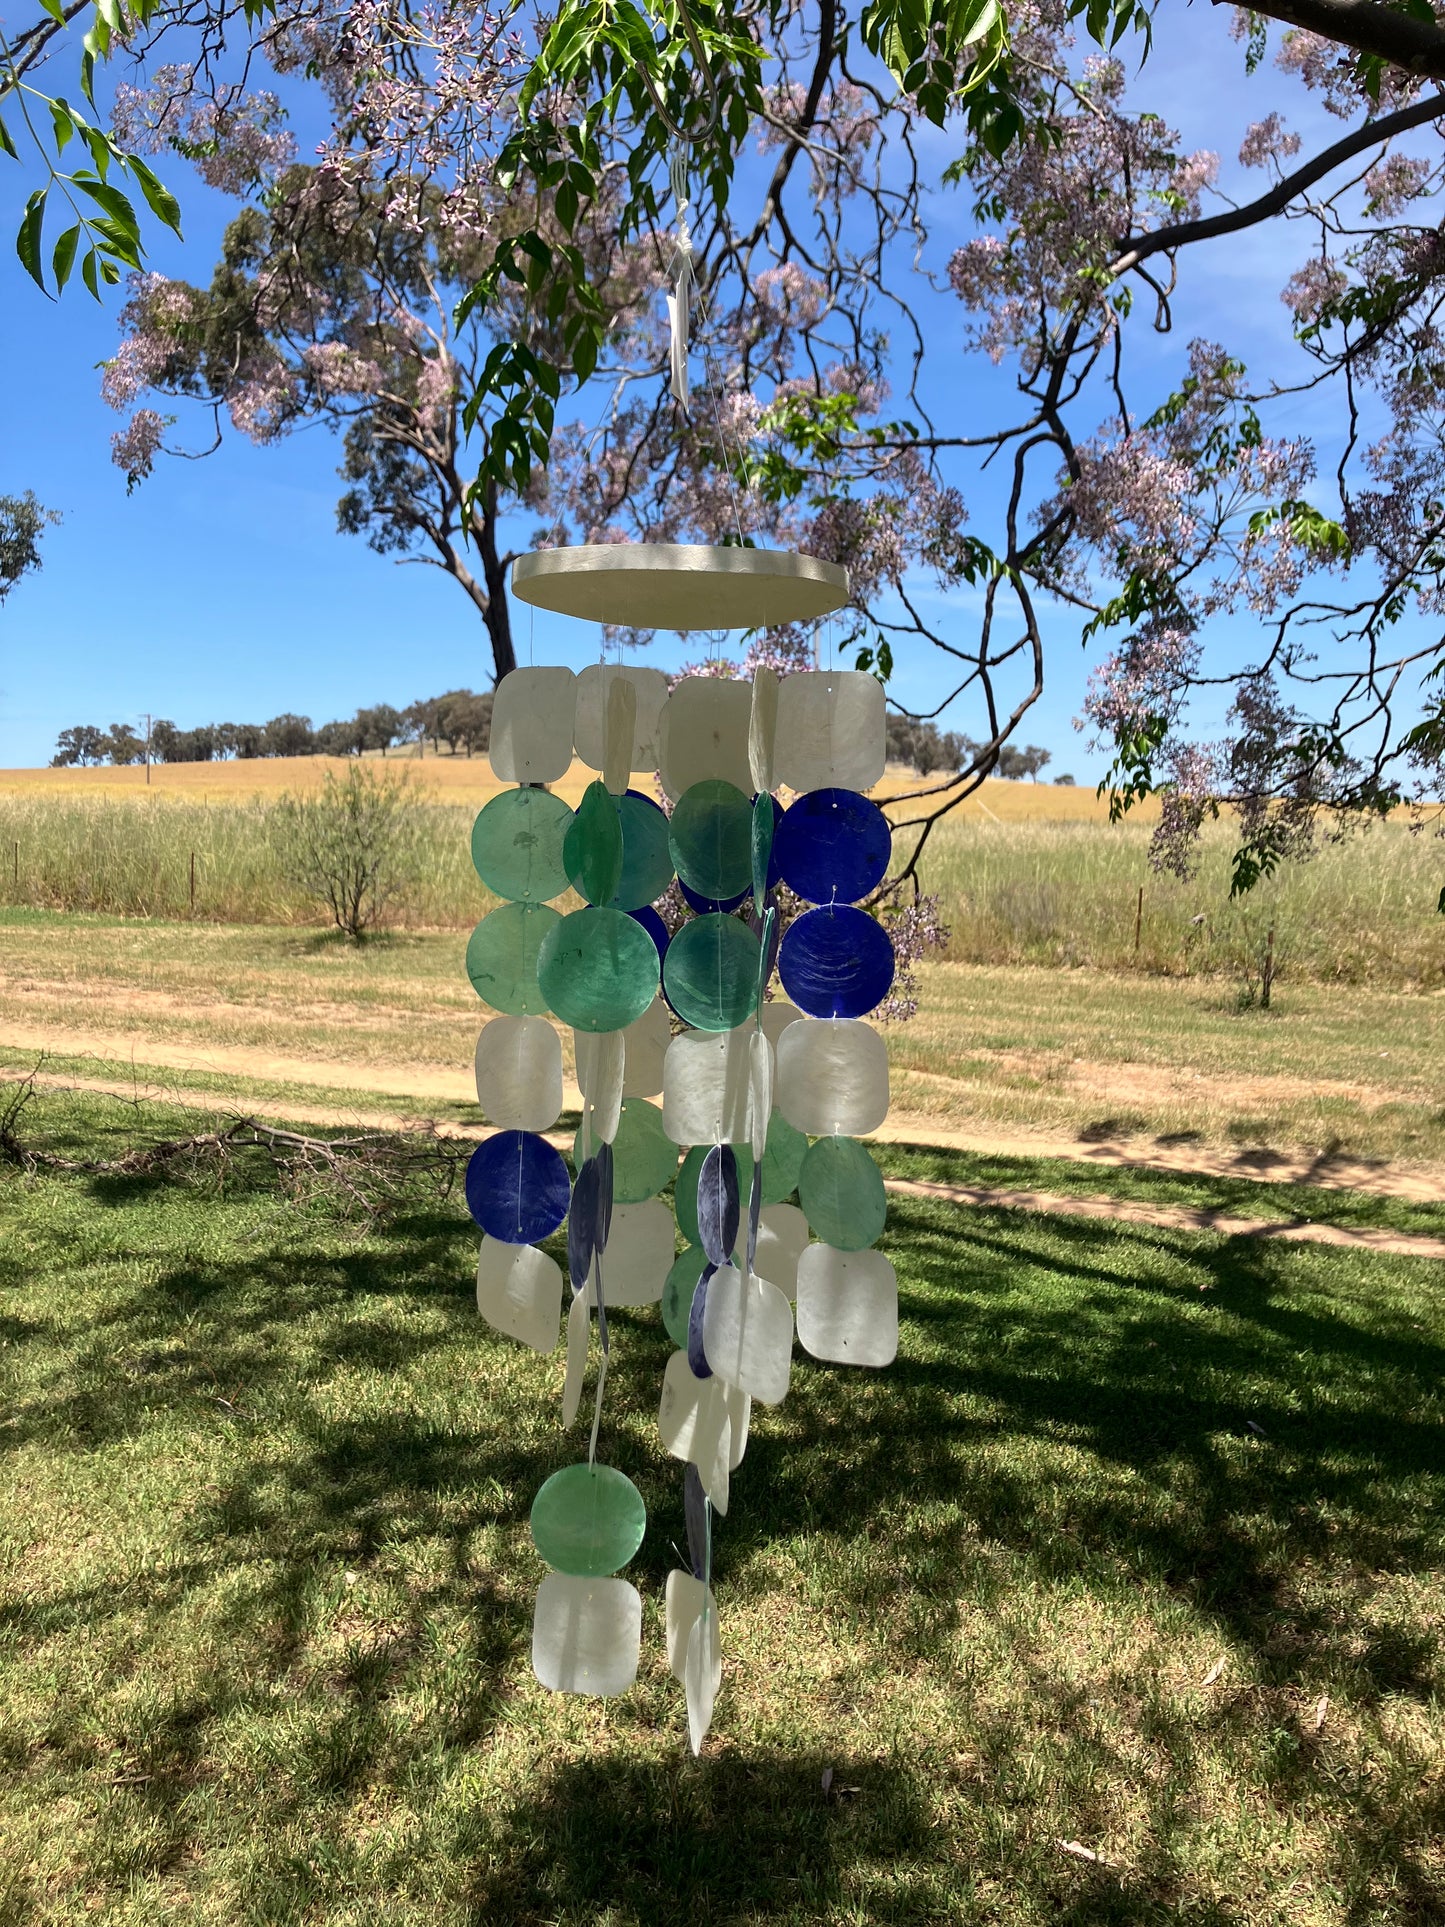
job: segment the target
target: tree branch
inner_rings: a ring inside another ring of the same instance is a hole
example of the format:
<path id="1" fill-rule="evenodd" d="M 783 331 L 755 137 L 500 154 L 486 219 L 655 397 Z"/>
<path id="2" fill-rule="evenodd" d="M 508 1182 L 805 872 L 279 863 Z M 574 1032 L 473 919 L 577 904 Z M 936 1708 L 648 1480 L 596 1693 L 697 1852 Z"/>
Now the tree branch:
<path id="1" fill-rule="evenodd" d="M 1272 189 L 1254 201 L 1224 213 L 1163 228 L 1130 240 L 1109 269 L 1115 278 L 1156 254 L 1251 227 L 1280 213 L 1294 199 L 1345 162 L 1400 133 L 1445 116 L 1445 95 L 1439 92 L 1394 113 L 1366 123 L 1278 182 Z"/>
<path id="2" fill-rule="evenodd" d="M 1421 77 L 1445 80 L 1445 31 L 1432 20 L 1424 20 L 1374 0 L 1271 0 L 1270 4 L 1253 5 L 1251 10 L 1354 50 Z M 1214 0 L 1214 4 L 1232 4 L 1232 0 Z"/>

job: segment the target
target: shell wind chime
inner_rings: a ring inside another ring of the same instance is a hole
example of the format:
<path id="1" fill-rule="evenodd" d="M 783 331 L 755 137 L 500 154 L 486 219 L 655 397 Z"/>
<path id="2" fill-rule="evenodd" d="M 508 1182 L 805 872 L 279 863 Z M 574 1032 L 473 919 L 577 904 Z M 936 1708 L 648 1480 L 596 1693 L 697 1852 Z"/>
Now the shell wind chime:
<path id="1" fill-rule="evenodd" d="M 866 792 L 884 773 L 883 688 L 870 674 L 843 670 L 668 681 L 655 669 L 605 664 L 515 668 L 496 688 L 489 759 L 505 789 L 479 812 L 471 839 L 476 871 L 502 903 L 480 922 L 466 949 L 469 980 L 492 1011 L 475 1051 L 477 1101 L 496 1132 L 479 1145 L 466 1172 L 466 1201 L 482 1232 L 476 1302 L 491 1327 L 547 1354 L 566 1332 L 563 1428 L 578 1419 L 595 1333 L 596 1379 L 588 1450 L 547 1479 L 531 1507 L 531 1534 L 546 1571 L 536 1595 L 531 1662 L 541 1684 L 560 1692 L 607 1696 L 626 1692 L 638 1674 L 644 1613 L 639 1592 L 621 1573 L 643 1544 L 647 1514 L 638 1488 L 600 1452 L 612 1310 L 656 1306 L 675 1347 L 662 1377 L 657 1424 L 662 1447 L 681 1463 L 689 1569 L 670 1574 L 665 1599 L 667 1659 L 684 1690 L 693 1751 L 707 1734 L 723 1668 L 712 1532 L 745 1457 L 753 1406 L 774 1407 L 788 1392 L 794 1337 L 818 1361 L 884 1367 L 897 1353 L 897 1279 L 876 1245 L 886 1220 L 883 1179 L 861 1138 L 881 1125 L 890 1102 L 887 1048 L 867 1018 L 889 992 L 895 964 L 889 934 L 860 905 L 887 873 L 890 826 Z M 755 629 L 822 618 L 848 601 L 846 570 L 807 555 L 741 547 L 618 544 L 539 551 L 514 564 L 513 591 L 525 603 L 593 622 L 657 629 Z M 574 1176 L 547 1136 L 564 1104 L 560 1025 L 572 1029 L 583 1114 L 573 1147 Z M 576 759 L 597 773 L 574 811 L 548 789 Z M 671 937 L 653 905 L 676 877 L 691 913 Z M 672 315 L 685 329 L 671 369 L 685 396 L 688 253 Z M 778 883 L 809 905 L 779 938 Z M 672 805 L 670 816 L 630 781 L 654 771 Z M 566 1225 L 566 1274 L 539 1246 Z M 583 905 L 564 914 L 555 904 L 570 889 Z"/>

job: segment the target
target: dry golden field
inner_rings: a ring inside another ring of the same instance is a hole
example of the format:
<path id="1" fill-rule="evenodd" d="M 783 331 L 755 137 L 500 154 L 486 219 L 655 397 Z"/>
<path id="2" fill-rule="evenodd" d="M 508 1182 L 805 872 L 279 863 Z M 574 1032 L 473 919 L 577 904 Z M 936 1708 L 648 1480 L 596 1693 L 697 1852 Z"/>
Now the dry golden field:
<path id="1" fill-rule="evenodd" d="M 152 765 L 148 784 L 144 767 L 49 768 L 0 770 L 0 794 L 35 799 L 48 796 L 109 802 L 121 799 L 237 805 L 320 790 L 326 770 L 342 774 L 354 759 L 343 757 L 306 756 L 219 762 Z M 1090 788 L 990 780 L 957 812 L 965 819 L 1000 822 L 1105 822 L 1108 808 Z M 364 760 L 389 769 L 402 770 L 437 803 L 479 807 L 506 786 L 493 777 L 487 757 L 417 755 L 407 750 Z M 922 789 L 937 778 L 922 779 L 909 769 L 891 766 L 873 793 L 881 801 L 898 792 Z M 565 779 L 551 787 L 574 806 L 597 773 L 577 761 Z"/>

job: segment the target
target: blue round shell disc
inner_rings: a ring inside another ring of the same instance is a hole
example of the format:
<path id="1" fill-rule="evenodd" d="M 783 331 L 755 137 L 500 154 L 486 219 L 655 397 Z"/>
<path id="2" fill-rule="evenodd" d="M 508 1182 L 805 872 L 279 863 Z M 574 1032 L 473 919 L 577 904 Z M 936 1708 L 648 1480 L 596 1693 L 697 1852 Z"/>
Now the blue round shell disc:
<path id="1" fill-rule="evenodd" d="M 660 964 L 671 940 L 667 927 L 659 913 L 650 904 L 626 913 L 644 928 L 652 939 L 657 950 Z"/>
<path id="2" fill-rule="evenodd" d="M 796 918 L 785 933 L 779 951 L 778 970 L 784 990 L 795 1005 L 810 1016 L 822 1018 L 858 1018 L 873 1010 L 885 997 L 893 981 L 895 962 L 892 942 L 884 928 L 866 912 L 848 905 L 817 907 Z"/>
<path id="3" fill-rule="evenodd" d="M 699 914 L 722 913 L 731 913 L 740 907 L 749 895 L 751 891 L 745 890 L 728 899 L 714 899 L 701 894 L 679 879 L 680 892 L 688 906 Z"/>
<path id="4" fill-rule="evenodd" d="M 799 896 L 814 904 L 854 904 L 875 888 L 886 875 L 891 855 L 891 830 L 879 805 L 853 790 L 830 788 L 810 792 L 798 798 L 784 815 L 776 837 L 778 863 L 783 881 Z"/>
<path id="5" fill-rule="evenodd" d="M 467 1165 L 464 1194 L 472 1217 L 488 1235 L 511 1244 L 536 1244 L 559 1229 L 567 1215 L 570 1192 L 569 1175 L 562 1154 L 537 1133 L 508 1130 L 494 1135 L 479 1144 Z"/>

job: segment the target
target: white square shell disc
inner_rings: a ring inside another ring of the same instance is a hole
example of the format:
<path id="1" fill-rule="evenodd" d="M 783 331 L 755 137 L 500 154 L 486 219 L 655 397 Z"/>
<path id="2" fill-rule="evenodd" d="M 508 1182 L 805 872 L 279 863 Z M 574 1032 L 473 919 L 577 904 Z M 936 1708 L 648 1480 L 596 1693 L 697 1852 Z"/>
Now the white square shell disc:
<path id="1" fill-rule="evenodd" d="M 716 1602 L 707 1587 L 690 1573 L 680 1570 L 669 1572 L 666 1587 L 666 1647 L 670 1670 L 679 1682 L 684 1682 L 689 1635 L 706 1604 L 714 1618 L 717 1612 Z M 715 1694 L 721 1682 L 721 1656 L 718 1649 L 712 1689 Z"/>
<path id="2" fill-rule="evenodd" d="M 594 1152 L 599 1141 L 614 1142 L 619 1128 L 625 1069 L 625 1030 L 593 1033 L 573 1031 L 574 1060 L 579 1088 L 588 1110 L 589 1150 Z"/>
<path id="3" fill-rule="evenodd" d="M 779 693 L 775 759 L 778 781 L 800 793 L 831 786 L 861 791 L 878 781 L 884 772 L 886 749 L 885 703 L 882 685 L 873 675 L 856 669 L 800 672 L 784 678 Z"/>
<path id="4" fill-rule="evenodd" d="M 662 709 L 668 698 L 667 678 L 661 670 L 620 664 L 591 664 L 577 675 L 574 735 L 576 755 L 594 771 L 604 768 L 605 750 L 606 699 L 613 682 L 621 678 L 632 685 L 636 694 L 636 710 L 629 770 L 650 772 L 656 769 L 658 760 L 657 741 Z"/>
<path id="5" fill-rule="evenodd" d="M 783 1115 L 795 1128 L 811 1136 L 844 1135 L 857 1137 L 877 1129 L 886 1117 L 889 1104 L 889 1069 L 887 1047 L 881 1035 L 861 1019 L 817 1019 L 789 1025 L 779 1038 L 777 1060 L 777 1104 Z"/>
<path id="6" fill-rule="evenodd" d="M 796 1205 L 776 1204 L 762 1208 L 754 1264 L 755 1273 L 777 1287 L 791 1300 L 796 1296 L 798 1266 L 803 1253 L 808 1248 L 810 1233 L 807 1218 Z"/>
<path id="7" fill-rule="evenodd" d="M 665 1369 L 659 1409 L 659 1436 L 669 1454 L 696 1467 L 705 1493 L 719 1513 L 727 1514 L 729 1492 L 729 1473 L 732 1467 L 732 1406 L 726 1386 L 716 1376 L 698 1380 L 691 1371 L 685 1351 L 673 1352 Z"/>
<path id="8" fill-rule="evenodd" d="M 608 1240 L 601 1258 L 604 1302 L 609 1309 L 645 1306 L 661 1302 L 666 1278 L 675 1258 L 675 1226 L 671 1209 L 659 1199 L 613 1206 Z M 589 1302 L 595 1303 L 595 1283 L 588 1281 Z"/>
<path id="9" fill-rule="evenodd" d="M 898 1348 L 898 1295 L 895 1271 L 888 1259 L 876 1250 L 844 1251 L 813 1243 L 803 1255 L 798 1267 L 797 1326 L 799 1340 L 813 1357 L 827 1361 L 877 1367 L 892 1364 Z"/>
<path id="10" fill-rule="evenodd" d="M 671 1039 L 670 1019 L 667 1006 L 660 995 L 642 1016 L 623 1031 L 625 1054 L 622 1092 L 624 1096 L 654 1097 L 663 1090 L 665 1056 Z"/>
<path id="11" fill-rule="evenodd" d="M 561 1111 L 563 1096 L 561 1041 L 552 1024 L 540 1016 L 496 1015 L 486 1024 L 479 1037 L 475 1055 L 475 1073 L 478 1102 L 485 1116 L 500 1129 L 545 1132 L 554 1124 Z"/>
<path id="12" fill-rule="evenodd" d="M 497 684 L 491 721 L 489 756 L 493 772 L 502 782 L 550 783 L 565 775 L 572 763 L 576 680 L 571 670 L 560 666 L 516 667 Z"/>
<path id="13" fill-rule="evenodd" d="M 803 1013 L 789 1001 L 781 997 L 775 997 L 764 1002 L 761 1017 L 761 1026 L 765 1034 L 776 1049 L 783 1031 L 790 1025 L 803 1018 Z"/>
<path id="14" fill-rule="evenodd" d="M 479 1312 L 494 1329 L 525 1344 L 541 1353 L 551 1353 L 559 1340 L 563 1276 L 557 1264 L 538 1247 L 508 1243 L 484 1234 L 480 1251 L 477 1274 L 477 1303 Z"/>
<path id="15" fill-rule="evenodd" d="M 631 1584 L 618 1578 L 579 1577 L 550 1572 L 539 1588 L 534 1614 L 532 1661 L 536 1678 L 549 1690 L 588 1696 L 615 1696 L 628 1690 L 635 1681 L 640 1657 L 641 1597 Z"/>
<path id="16" fill-rule="evenodd" d="M 658 771 L 668 796 L 675 800 L 691 785 L 713 778 L 725 779 L 747 795 L 751 790 L 749 735 L 752 707 L 751 683 L 722 677 L 694 676 L 677 682 L 661 715 L 658 744 Z"/>
<path id="17" fill-rule="evenodd" d="M 684 1031 L 670 1041 L 664 1066 L 663 1091 L 663 1120 L 665 1132 L 677 1144 L 691 1146 L 728 1142 L 747 1144 L 751 1138 L 752 1042 L 756 1027 L 746 1024 L 728 1032 Z"/>
<path id="18" fill-rule="evenodd" d="M 734 1265 L 719 1268 L 708 1283 L 704 1309 L 703 1342 L 705 1356 L 714 1374 L 768 1405 L 778 1404 L 787 1393 L 790 1375 L 793 1328 L 792 1308 L 786 1296 L 775 1286 L 758 1277 L 748 1277 Z"/>

